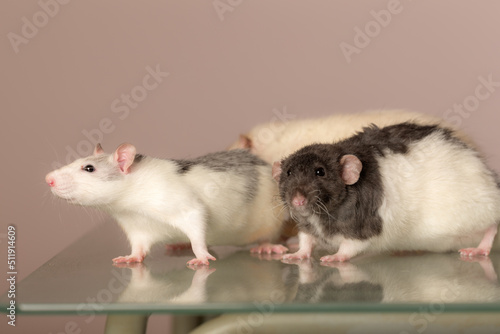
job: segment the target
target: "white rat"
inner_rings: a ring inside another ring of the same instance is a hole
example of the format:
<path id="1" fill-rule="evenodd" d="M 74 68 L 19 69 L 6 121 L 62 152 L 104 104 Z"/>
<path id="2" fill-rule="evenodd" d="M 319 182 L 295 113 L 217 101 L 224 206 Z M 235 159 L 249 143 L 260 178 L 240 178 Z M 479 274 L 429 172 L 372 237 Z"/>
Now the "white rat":
<path id="1" fill-rule="evenodd" d="M 240 135 L 239 139 L 231 145 L 229 149 L 245 148 L 269 163 L 280 160 L 306 145 L 317 143 L 331 143 L 345 139 L 355 134 L 363 128 L 372 124 L 382 127 L 409 121 L 423 125 L 440 124 L 446 127 L 453 128 L 450 124 L 446 124 L 443 119 L 432 115 L 404 110 L 376 110 L 349 114 L 334 114 L 329 116 L 309 119 L 295 119 L 285 122 L 271 122 L 258 125 L 251 129 L 248 133 Z M 456 135 L 462 140 L 471 146 L 476 146 L 467 135 L 457 130 Z"/>
<path id="2" fill-rule="evenodd" d="M 207 250 L 207 245 L 245 245 L 261 241 L 266 252 L 286 252 L 286 247 L 266 243 L 276 239 L 280 233 L 282 220 L 279 216 L 279 205 L 273 202 L 278 188 L 271 177 L 271 166 L 245 150 L 213 153 L 191 160 L 164 160 L 136 154 L 136 148 L 130 144 L 121 144 L 113 154 L 105 154 L 101 146 L 97 145 L 93 155 L 76 161 L 48 174 L 46 180 L 55 195 L 72 203 L 99 208 L 113 216 L 126 233 L 132 248 L 132 254 L 112 259 L 116 263 L 142 262 L 152 245 L 160 242 L 173 243 L 190 243 L 196 258 L 189 261 L 189 265 L 208 265 L 208 260 L 216 260 Z"/>
<path id="3" fill-rule="evenodd" d="M 497 175 L 487 167 L 477 152 L 455 136 L 454 132 L 436 125 L 423 126 L 411 123 L 402 123 L 383 128 L 371 127 L 354 136 L 334 144 L 317 144 L 306 146 L 285 159 L 273 165 L 273 176 L 279 181 L 280 195 L 299 227 L 299 251 L 293 254 L 284 255 L 285 260 L 310 257 L 315 242 L 338 249 L 337 253 L 322 257 L 323 262 L 345 261 L 365 251 L 420 250 L 440 252 L 459 250 L 462 256 L 489 255 L 500 221 L 500 185 Z"/>

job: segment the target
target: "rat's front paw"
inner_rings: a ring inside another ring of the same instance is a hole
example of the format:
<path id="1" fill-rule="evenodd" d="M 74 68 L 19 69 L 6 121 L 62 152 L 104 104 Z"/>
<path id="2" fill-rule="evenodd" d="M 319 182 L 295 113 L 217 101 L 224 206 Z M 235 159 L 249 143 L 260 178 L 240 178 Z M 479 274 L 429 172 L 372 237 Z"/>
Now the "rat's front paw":
<path id="1" fill-rule="evenodd" d="M 211 260 L 215 261 L 216 259 L 216 258 L 210 255 L 207 256 L 203 258 L 195 258 L 187 262 L 187 265 L 191 267 L 192 266 L 208 266 L 209 264 L 209 260 Z"/>
<path id="2" fill-rule="evenodd" d="M 134 256 L 130 255 L 128 256 L 122 256 L 112 259 L 113 263 L 117 264 L 124 263 L 139 263 L 143 262 L 144 258 L 144 256 Z"/>
<path id="3" fill-rule="evenodd" d="M 255 247 L 250 250 L 251 253 L 266 254 L 274 254 L 272 253 L 279 254 L 283 254 L 287 252 L 288 248 L 282 245 L 278 244 L 275 244 L 266 243 L 262 244 L 258 245 L 260 246 Z"/>
<path id="4" fill-rule="evenodd" d="M 463 257 L 482 256 L 488 256 L 491 250 L 479 248 L 465 248 L 459 250 L 461 256 Z"/>
<path id="5" fill-rule="evenodd" d="M 341 254 L 336 253 L 338 254 L 324 256 L 319 260 L 322 262 L 344 262 L 349 260 L 351 258 L 347 255 Z"/>

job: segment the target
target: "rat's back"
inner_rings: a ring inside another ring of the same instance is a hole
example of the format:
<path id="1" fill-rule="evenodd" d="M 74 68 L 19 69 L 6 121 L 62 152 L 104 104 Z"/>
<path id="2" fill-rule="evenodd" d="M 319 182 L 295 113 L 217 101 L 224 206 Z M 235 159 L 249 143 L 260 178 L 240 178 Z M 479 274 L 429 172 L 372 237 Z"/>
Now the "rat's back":
<path id="1" fill-rule="evenodd" d="M 193 195 L 197 197 L 207 208 L 207 241 L 208 245 L 232 244 L 242 245 L 264 240 L 271 240 L 277 238 L 281 228 L 281 219 L 279 215 L 279 208 L 276 202 L 277 186 L 271 178 L 271 166 L 246 150 L 233 150 L 213 153 L 191 160 L 173 160 L 178 166 L 179 175 L 193 191 Z"/>
<path id="2" fill-rule="evenodd" d="M 377 243 L 381 248 L 426 250 L 437 251 L 457 250 L 465 244 L 478 242 L 490 226 L 500 222 L 500 191 L 495 173 L 488 168 L 476 150 L 470 147 L 456 137 L 452 131 L 437 126 L 419 127 L 414 128 L 409 124 L 404 123 L 380 130 L 390 137 L 396 146 L 402 144 L 400 152 L 385 148 L 377 159 L 383 186 L 382 203 L 378 211 L 384 223 L 382 235 Z M 397 136 L 398 132 L 405 134 Z"/>

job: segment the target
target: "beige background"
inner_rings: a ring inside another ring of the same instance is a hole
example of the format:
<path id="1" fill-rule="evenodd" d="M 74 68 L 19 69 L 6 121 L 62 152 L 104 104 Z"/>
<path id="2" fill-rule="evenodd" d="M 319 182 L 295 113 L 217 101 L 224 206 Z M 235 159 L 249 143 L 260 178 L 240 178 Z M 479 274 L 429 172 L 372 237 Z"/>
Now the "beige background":
<path id="1" fill-rule="evenodd" d="M 230 0 L 204 1 L 62 1 L 56 6 L 54 0 L 42 0 L 53 17 L 42 13 L 40 2 L 30 1 L 0 1 L 1 65 L 1 111 L 2 175 L 0 238 L 1 256 L 5 258 L 7 225 L 16 224 L 18 231 L 18 278 L 22 279 L 83 234 L 107 218 L 103 215 L 54 200 L 43 178 L 57 162 L 65 163 L 69 150 L 84 154 L 89 141 L 83 132 L 88 131 L 101 141 L 108 152 L 125 140 L 134 143 L 142 153 L 162 157 L 185 158 L 223 149 L 240 133 L 258 123 L 271 121 L 274 108 L 301 117 L 386 108 L 405 108 L 441 116 L 460 124 L 481 146 L 493 168 L 500 172 L 499 129 L 500 87 L 478 88 L 480 77 L 500 83 L 500 2 L 496 1 L 344 1 L 280 0 L 252 1 Z M 20 317 L 18 333 L 33 326 L 40 333 L 61 333 L 71 317 L 48 318 Z M 152 80 L 142 82 L 149 70 L 157 67 L 170 75 L 157 84 Z M 165 317 L 156 317 L 147 333 L 162 333 L 169 319 Z M 82 327 L 82 333 L 96 333 L 103 323 L 102 318 Z M 359 48 L 348 62 L 341 48 L 343 42 Z M 122 94 L 132 94 L 138 102 L 129 106 L 121 101 Z M 449 109 L 466 102 L 470 111 L 461 114 Z M 9 38 L 20 41 L 23 32 L 28 37 L 15 47 Z M 27 21 L 39 23 L 38 31 L 30 30 Z M 369 28 L 370 40 L 356 35 Z M 385 21 L 383 26 L 376 22 L 372 11 Z M 7 290 L 3 279 L 0 284 L 0 294 Z M 393 11 L 389 22 L 387 15 L 387 7 Z M 0 328 L 7 328 L 3 318 Z"/>

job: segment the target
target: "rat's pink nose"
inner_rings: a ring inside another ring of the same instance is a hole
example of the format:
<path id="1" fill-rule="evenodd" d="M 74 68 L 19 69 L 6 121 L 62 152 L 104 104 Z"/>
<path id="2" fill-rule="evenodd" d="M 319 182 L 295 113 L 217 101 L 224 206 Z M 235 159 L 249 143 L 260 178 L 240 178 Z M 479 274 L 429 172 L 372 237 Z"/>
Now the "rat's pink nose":
<path id="1" fill-rule="evenodd" d="M 303 195 L 299 194 L 298 194 L 293 198 L 292 202 L 293 206 L 297 207 L 304 206 L 306 203 L 307 202 L 305 197 Z"/>
<path id="2" fill-rule="evenodd" d="M 55 185 L 55 181 L 54 177 L 53 177 L 49 174 L 48 174 L 45 179 L 47 183 L 50 187 L 54 187 Z"/>

